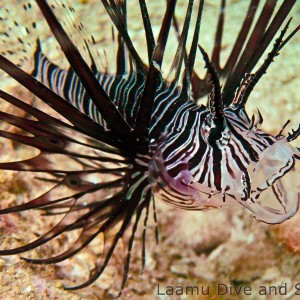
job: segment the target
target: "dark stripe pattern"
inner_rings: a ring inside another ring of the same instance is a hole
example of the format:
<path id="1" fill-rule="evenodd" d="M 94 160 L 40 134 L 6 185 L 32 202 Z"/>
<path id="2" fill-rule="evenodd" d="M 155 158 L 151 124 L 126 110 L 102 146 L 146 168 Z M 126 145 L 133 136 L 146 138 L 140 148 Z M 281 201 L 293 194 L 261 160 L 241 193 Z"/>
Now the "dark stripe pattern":
<path id="1" fill-rule="evenodd" d="M 208 138 L 211 127 L 209 109 L 204 107 L 200 108 L 192 101 L 180 101 L 180 90 L 174 86 L 167 87 L 161 80 L 154 102 L 154 108 L 150 131 L 150 138 L 153 151 L 160 151 L 160 163 L 154 168 L 159 168 L 160 172 L 150 172 L 152 184 L 158 186 L 160 198 L 174 205 L 188 209 L 205 209 L 211 207 L 219 207 L 226 205 L 234 199 L 246 206 L 250 203 L 256 202 L 264 188 L 255 185 L 250 181 L 254 171 L 252 165 L 257 163 L 265 150 L 277 142 L 277 138 L 255 127 L 251 129 L 251 121 L 243 110 L 227 108 L 223 111 L 226 118 L 226 127 L 223 131 L 221 140 L 213 146 L 208 143 Z M 105 121 L 87 95 L 81 83 L 73 70 L 62 70 L 52 64 L 39 49 L 36 53 L 36 64 L 35 77 L 64 98 L 103 127 L 107 128 Z M 143 77 L 139 78 L 133 73 L 122 75 L 113 75 L 97 73 L 96 77 L 125 119 L 129 124 L 133 124 L 138 108 L 138 100 L 143 90 Z M 183 172 L 189 179 L 185 185 L 201 184 L 189 195 L 169 183 L 175 180 L 179 182 L 183 180 Z M 277 192 L 275 198 L 280 203 L 281 207 L 279 214 L 286 213 L 286 206 Z M 288 163 L 284 169 L 288 172 L 293 168 L 294 164 Z M 153 156 L 152 163 L 157 164 L 157 156 Z M 200 196 L 195 196 L 196 189 Z M 273 222 L 269 218 L 266 222 Z M 283 176 L 278 174 L 277 179 Z M 282 143 L 283 151 L 285 147 Z"/>

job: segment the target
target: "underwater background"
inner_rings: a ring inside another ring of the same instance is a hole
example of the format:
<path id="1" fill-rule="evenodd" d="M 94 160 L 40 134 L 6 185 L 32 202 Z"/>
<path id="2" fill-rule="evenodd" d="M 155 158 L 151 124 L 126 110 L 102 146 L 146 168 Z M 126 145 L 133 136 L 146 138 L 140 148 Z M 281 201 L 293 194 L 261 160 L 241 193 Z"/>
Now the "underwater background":
<path id="1" fill-rule="evenodd" d="M 157 200 L 160 243 L 156 245 L 153 231 L 154 223 L 148 229 L 146 265 L 144 273 L 140 275 L 141 265 L 141 229 L 137 235 L 128 282 L 120 299 L 297 299 L 295 284 L 299 283 L 300 294 L 300 230 L 299 212 L 290 220 L 278 225 L 268 225 L 255 220 L 247 210 L 241 207 L 213 210 L 202 212 L 188 212 L 170 207 Z M 87 248 L 73 258 L 55 265 L 40 266 L 27 264 L 17 256 L 0 257 L 0 299 L 111 299 L 117 293 L 122 271 L 122 245 L 120 244 L 111 262 L 101 277 L 91 286 L 82 290 L 72 292 L 63 290 L 63 283 L 72 284 L 72 278 L 81 283 L 88 275 L 91 264 L 100 247 L 96 240 Z M 298 33 L 284 48 L 259 83 L 251 95 L 247 109 L 249 115 L 259 109 L 264 118 L 263 129 L 275 135 L 279 132 L 286 120 L 291 119 L 291 128 L 297 128 L 300 118 L 300 34 Z M 55 224 L 55 218 L 41 217 L 38 211 L 19 213 L 0 216 L 0 240 L 1 248 L 11 248 L 25 244 L 32 240 Z M 111 60 L 111 24 L 99 0 L 71 1 L 86 30 L 95 36 L 96 46 L 107 47 L 107 61 Z M 47 189 L 40 190 L 40 183 L 32 179 L 35 175 L 23 173 L 0 171 L 0 206 L 6 207 L 11 203 L 25 202 L 37 193 L 41 193 Z M 235 1 L 227 1 L 223 42 L 224 62 L 238 33 L 249 4 L 247 0 Z M 212 48 L 219 9 L 220 0 L 207 0 L 205 5 L 200 36 L 200 42 L 209 54 Z M 137 49 L 141 49 L 141 54 L 145 61 L 147 57 L 143 27 L 141 20 L 139 7 L 130 0 L 128 4 L 128 24 L 131 36 Z M 1 161 L 19 160 L 32 156 L 34 150 L 16 144 L 8 140 L 0 139 L 0 151 Z M 41 24 L 39 35 L 43 45 L 43 50 L 55 63 L 67 66 L 48 29 Z M 65 244 L 70 242 L 65 235 L 25 255 L 32 257 L 47 257 L 64 250 Z M 25 23 L 42 20 L 41 14 L 37 11 L 29 16 L 22 10 L 18 9 L 24 1 L 0 0 L 0 7 L 15 7 L 15 18 Z M 165 7 L 164 1 L 148 1 L 149 11 L 154 33 L 158 33 Z M 168 286 L 181 287 L 198 285 L 199 289 L 210 287 L 209 295 L 163 295 Z M 26 97 L 26 92 L 0 72 L 0 87 L 20 97 Z M 229 287 L 251 286 L 251 295 L 218 294 L 217 286 L 221 283 Z M 283 285 L 287 288 L 285 295 L 259 295 L 260 287 L 278 286 Z M 164 63 L 166 66 L 171 63 L 177 46 L 176 35 L 172 32 Z M 289 30 L 292 31 L 300 22 L 300 4 L 298 1 L 292 11 L 293 20 Z M 180 24 L 183 24 L 186 8 L 186 1 L 180 0 L 175 10 Z M 202 58 L 197 54 L 195 70 L 200 74 L 204 75 Z M 5 47 L 17 48 L 17 43 L 13 38 L 10 46 L 0 44 L 0 52 Z M 10 111 L 8 104 L 0 101 L 1 110 Z M 300 173 L 295 181 L 300 182 Z M 1 128 L 8 125 L 0 124 Z"/>

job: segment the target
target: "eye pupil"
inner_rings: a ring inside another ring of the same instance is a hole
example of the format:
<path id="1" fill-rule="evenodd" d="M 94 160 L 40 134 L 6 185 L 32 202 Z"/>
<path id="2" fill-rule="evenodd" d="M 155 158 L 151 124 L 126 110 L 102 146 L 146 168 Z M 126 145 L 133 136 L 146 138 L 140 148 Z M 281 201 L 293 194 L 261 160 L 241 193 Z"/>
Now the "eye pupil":
<path id="1" fill-rule="evenodd" d="M 208 140 L 209 144 L 213 144 L 222 137 L 222 130 L 219 130 L 219 128 L 212 128 L 209 133 L 209 135 Z"/>

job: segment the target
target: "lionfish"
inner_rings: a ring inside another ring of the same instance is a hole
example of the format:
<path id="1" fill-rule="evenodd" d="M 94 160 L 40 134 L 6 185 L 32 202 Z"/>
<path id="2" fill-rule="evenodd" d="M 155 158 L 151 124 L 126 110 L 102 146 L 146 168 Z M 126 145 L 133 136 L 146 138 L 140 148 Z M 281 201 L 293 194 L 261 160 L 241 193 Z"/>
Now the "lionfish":
<path id="1" fill-rule="evenodd" d="M 148 61 L 143 61 L 129 34 L 126 0 L 101 0 L 114 27 L 113 39 L 117 46 L 115 73 L 104 66 L 101 70 L 90 46 L 96 41 L 83 38 L 83 43 L 90 62 L 88 62 L 56 15 L 57 8 L 74 13 L 74 9 L 63 1 L 36 0 L 23 3 L 24 10 L 29 10 L 36 4 L 70 65 L 69 69 L 60 68 L 44 55 L 40 39 L 36 39 L 34 58 L 34 71 L 30 74 L 9 59 L 5 43 L 1 44 L 0 68 L 62 117 L 65 121 L 1 90 L 0 98 L 24 112 L 25 116 L 21 117 L 7 112 L 0 112 L 0 120 L 29 133 L 25 134 L 0 130 L 1 137 L 36 148 L 39 152 L 35 157 L 20 161 L 0 163 L 0 169 L 27 172 L 41 172 L 50 177 L 37 179 L 52 183 L 53 187 L 41 195 L 27 202 L 0 210 L 0 215 L 31 210 L 42 210 L 47 216 L 60 215 L 62 219 L 47 232 L 28 244 L 12 249 L 0 251 L 0 255 L 19 254 L 38 247 L 66 232 L 81 229 L 78 238 L 68 250 L 53 257 L 37 259 L 23 258 L 27 262 L 38 264 L 50 264 L 60 262 L 77 254 L 98 236 L 102 236 L 103 246 L 102 253 L 87 281 L 74 287 L 65 287 L 72 290 L 83 288 L 93 283 L 103 272 L 115 251 L 117 243 L 129 232 L 125 245 L 126 249 L 121 292 L 126 284 L 135 234 L 139 224 L 143 219 L 143 265 L 145 258 L 145 241 L 149 211 L 153 209 L 156 221 L 154 198 L 158 198 L 176 207 L 188 210 L 204 210 L 238 203 L 250 210 L 255 218 L 270 224 L 282 222 L 296 214 L 300 198 L 299 186 L 295 182 L 290 187 L 287 178 L 299 174 L 300 149 L 289 144 L 300 136 L 300 127 L 284 135 L 285 124 L 279 134 L 274 136 L 260 129 L 262 115 L 250 118 L 244 108 L 252 91 L 282 49 L 300 28 L 299 26 L 287 35 L 291 19 L 286 20 L 297 0 L 284 0 L 277 10 L 275 0 L 266 0 L 258 15 L 259 0 L 251 0 L 240 30 L 225 64 L 221 67 L 220 60 L 226 3 L 222 0 L 212 55 L 208 55 L 199 39 L 204 0 L 200 0 L 193 27 L 191 21 L 195 1 L 188 0 L 186 14 L 181 31 L 175 14 L 176 0 L 166 1 L 166 8 L 158 35 L 155 38 L 145 0 L 138 0 L 145 33 Z M 178 45 L 168 76 L 163 75 L 162 66 L 170 31 L 174 27 L 177 37 Z M 197 54 L 205 63 L 206 75 L 201 79 L 194 67 Z M 8 8 L 2 7 L 5 16 L 0 19 L 2 23 L 11 17 Z M 260 65 L 256 68 L 268 45 L 271 50 Z M 10 29 L 0 34 L 8 40 L 11 34 Z M 207 106 L 198 102 L 203 96 L 207 96 Z M 29 36 L 36 25 L 33 21 L 32 28 L 25 27 Z M 26 40 L 19 38 L 19 44 L 25 48 Z M 191 30 L 191 43 L 188 50 L 187 41 Z M 77 30 L 81 31 L 84 27 L 79 23 Z"/>

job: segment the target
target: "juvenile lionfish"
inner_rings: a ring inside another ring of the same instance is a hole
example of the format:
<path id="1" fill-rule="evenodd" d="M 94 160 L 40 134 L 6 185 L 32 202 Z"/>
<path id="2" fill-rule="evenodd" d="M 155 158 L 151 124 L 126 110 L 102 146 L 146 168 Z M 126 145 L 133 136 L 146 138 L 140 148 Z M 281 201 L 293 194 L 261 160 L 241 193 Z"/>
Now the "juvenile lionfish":
<path id="1" fill-rule="evenodd" d="M 185 19 L 181 30 L 175 14 L 176 0 L 166 1 L 166 8 L 158 36 L 154 35 L 145 0 L 138 1 L 146 37 L 148 61 L 143 61 L 130 37 L 127 27 L 127 0 L 101 0 L 115 28 L 114 40 L 117 46 L 115 73 L 99 65 L 91 47 L 95 40 L 86 39 L 82 41 L 91 64 L 87 61 L 56 15 L 57 9 L 64 9 L 72 14 L 74 10 L 63 1 L 27 0 L 22 9 L 28 10 L 37 5 L 70 65 L 67 71 L 51 62 L 44 53 L 40 40 L 36 39 L 33 71 L 31 75 L 7 58 L 12 52 L 6 50 L 6 43 L 1 44 L 0 68 L 52 109 L 66 121 L 49 114 L 4 91 L 0 91 L 0 98 L 22 111 L 27 116 L 21 117 L 5 112 L 0 112 L 1 120 L 25 131 L 27 135 L 0 130 L 1 137 L 39 149 L 39 154 L 27 160 L 1 163 L 0 169 L 45 173 L 41 181 L 51 182 L 54 186 L 42 195 L 28 202 L 0 210 L 0 215 L 31 210 L 40 209 L 47 215 L 62 215 L 61 220 L 51 230 L 25 246 L 0 251 L 0 255 L 19 254 L 40 246 L 68 231 L 82 229 L 77 240 L 67 251 L 51 258 L 39 259 L 23 258 L 29 262 L 39 264 L 58 263 L 78 253 L 98 236 L 102 234 L 103 244 L 102 255 L 87 281 L 70 289 L 78 289 L 90 285 L 101 275 L 111 258 L 118 242 L 130 227 L 121 291 L 126 283 L 135 233 L 144 213 L 143 258 L 145 254 L 146 227 L 151 206 L 155 208 L 154 199 L 158 198 L 176 207 L 191 210 L 203 210 L 238 203 L 250 210 L 255 218 L 267 223 L 280 223 L 293 216 L 298 208 L 300 197 L 299 185 L 289 186 L 287 178 L 298 175 L 299 169 L 300 149 L 289 144 L 300 136 L 300 126 L 284 136 L 285 126 L 275 137 L 258 128 L 263 116 L 249 118 L 245 110 L 246 103 L 253 89 L 282 49 L 300 28 L 299 26 L 287 35 L 291 19 L 286 20 L 297 0 L 284 0 L 276 10 L 276 0 L 266 0 L 259 14 L 258 0 L 251 0 L 239 33 L 225 64 L 221 67 L 220 58 L 226 0 L 222 0 L 212 56 L 208 55 L 199 39 L 204 0 L 199 1 L 195 23 L 191 25 L 194 1 L 188 0 Z M 165 76 L 161 70 L 167 42 L 173 26 L 177 35 L 178 45 L 169 74 Z M 206 74 L 202 80 L 195 68 L 196 55 L 205 62 Z M 11 12 L 2 6 L 1 23 L 5 23 Z M 9 39 L 12 28 L 8 27 L 6 32 L 1 32 L 5 40 Z M 21 48 L 26 49 L 26 40 L 18 37 Z M 199 104 L 199 98 L 207 96 L 207 105 Z M 25 27 L 30 36 L 36 25 L 32 22 L 32 28 Z M 264 58 L 264 53 L 269 44 L 271 50 Z M 187 47 L 189 32 L 191 36 L 191 46 Z M 255 68 L 263 56 L 265 61 Z M 79 22 L 77 31 L 84 29 Z"/>

